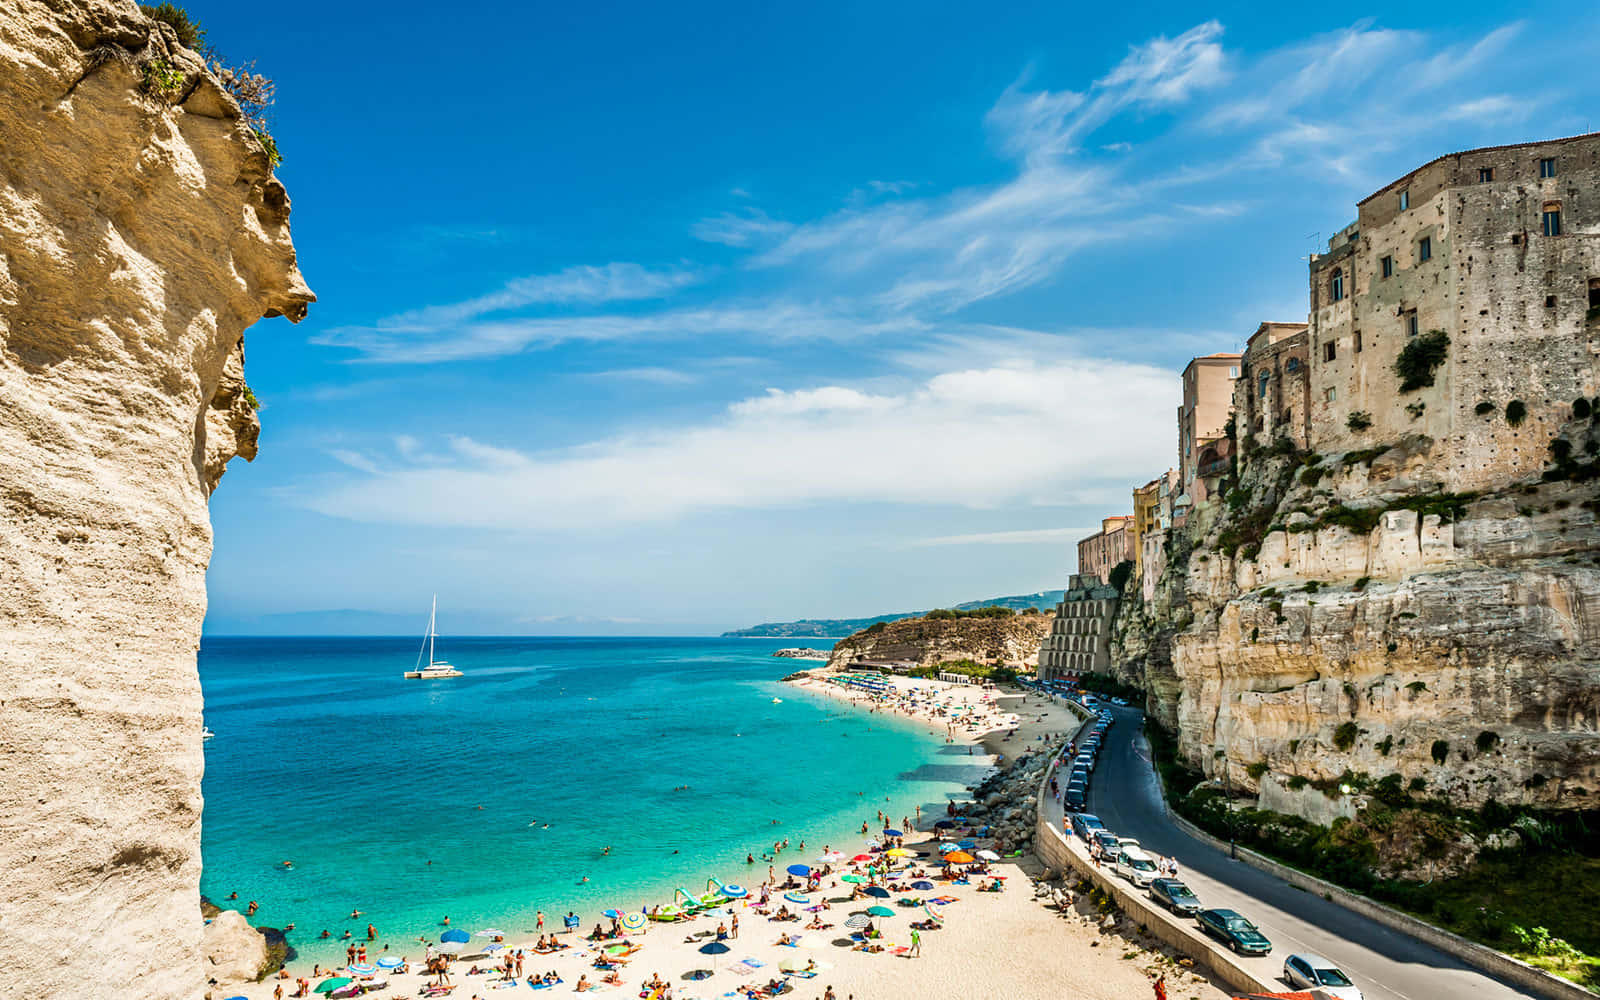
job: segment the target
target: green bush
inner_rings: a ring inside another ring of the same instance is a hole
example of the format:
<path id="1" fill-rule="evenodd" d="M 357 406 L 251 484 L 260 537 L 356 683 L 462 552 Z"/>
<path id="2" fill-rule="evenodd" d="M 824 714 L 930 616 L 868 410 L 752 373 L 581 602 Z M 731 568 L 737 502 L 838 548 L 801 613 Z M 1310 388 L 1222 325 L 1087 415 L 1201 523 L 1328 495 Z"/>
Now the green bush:
<path id="1" fill-rule="evenodd" d="M 1492 402 L 1484 401 L 1480 401 L 1474 408 L 1475 415 L 1484 416 L 1495 411 L 1497 407 Z"/>
<path id="2" fill-rule="evenodd" d="M 1359 735 L 1359 727 L 1353 722 L 1344 722 L 1334 730 L 1333 741 L 1336 748 L 1342 751 L 1348 751 L 1352 749 Z"/>
<path id="3" fill-rule="evenodd" d="M 1253 779 L 1259 781 L 1267 772 L 1270 766 L 1264 761 L 1257 761 L 1247 766 L 1246 773 Z"/>
<path id="4" fill-rule="evenodd" d="M 206 33 L 198 21 L 194 20 L 184 9 L 168 2 L 153 5 L 141 5 L 140 9 L 148 17 L 155 21 L 167 24 L 173 28 L 180 43 L 186 47 L 201 52 L 205 43 Z"/>
<path id="5" fill-rule="evenodd" d="M 1411 682 L 1406 685 L 1407 690 L 1415 694 L 1419 693 L 1426 690 L 1427 686 L 1425 682 L 1419 680 Z"/>
<path id="6" fill-rule="evenodd" d="M 1319 467 L 1306 467 L 1301 470 L 1299 474 L 1299 480 L 1301 484 L 1312 488 L 1316 487 L 1325 474 L 1325 470 Z"/>
<path id="7" fill-rule="evenodd" d="M 1399 391 L 1403 393 L 1435 385 L 1435 370 L 1445 361 L 1450 340 L 1444 330 L 1433 330 L 1409 340 L 1394 363 L 1394 370 L 1401 380 Z"/>
<path id="8" fill-rule="evenodd" d="M 1486 753 L 1492 751 L 1502 740 L 1496 732 L 1486 730 L 1479 733 L 1476 738 L 1476 746 L 1479 753 Z"/>
<path id="9" fill-rule="evenodd" d="M 1363 411 L 1354 411 L 1348 415 L 1346 423 L 1348 429 L 1354 432 L 1364 431 L 1372 426 L 1372 421 L 1370 413 Z"/>
<path id="10" fill-rule="evenodd" d="M 1287 783 L 1287 787 L 1291 790 L 1300 790 L 1308 786 L 1310 783 L 1309 779 L 1301 775 L 1293 775 Z"/>
<path id="11" fill-rule="evenodd" d="M 1437 740 L 1432 743 L 1430 751 L 1433 760 L 1439 764 L 1443 764 L 1446 760 L 1448 756 L 1450 745 L 1448 741 L 1444 740 Z"/>
<path id="12" fill-rule="evenodd" d="M 181 92 L 184 80 L 183 72 L 163 58 L 155 58 L 141 65 L 141 89 L 148 95 L 165 99 L 174 98 Z"/>
<path id="13" fill-rule="evenodd" d="M 1116 565 L 1110 572 L 1108 582 L 1111 587 L 1119 591 L 1123 589 L 1135 568 L 1134 562 L 1130 560 L 1124 560 Z"/>
<path id="14" fill-rule="evenodd" d="M 1388 756 L 1393 747 L 1394 741 L 1392 735 L 1386 735 L 1384 739 L 1375 744 L 1375 748 L 1384 756 Z M 1398 781 L 1398 775 L 1390 775 L 1394 778 Z"/>
<path id="15" fill-rule="evenodd" d="M 1508 424 L 1513 427 L 1518 427 L 1524 422 L 1527 412 L 1526 406 L 1521 400 L 1513 400 L 1506 405 L 1505 416 Z"/>

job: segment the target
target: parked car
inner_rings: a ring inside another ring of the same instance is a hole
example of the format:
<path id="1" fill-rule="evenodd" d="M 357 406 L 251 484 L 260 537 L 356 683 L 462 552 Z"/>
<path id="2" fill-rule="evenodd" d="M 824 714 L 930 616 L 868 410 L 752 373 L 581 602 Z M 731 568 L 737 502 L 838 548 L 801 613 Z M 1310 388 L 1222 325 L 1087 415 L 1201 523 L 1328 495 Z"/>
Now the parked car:
<path id="1" fill-rule="evenodd" d="M 1069 787 L 1063 795 L 1064 804 L 1069 809 L 1075 811 L 1081 811 L 1087 808 L 1086 795 L 1084 789 L 1077 787 Z"/>
<path id="2" fill-rule="evenodd" d="M 1071 814 L 1070 821 L 1072 832 L 1083 841 L 1088 842 L 1094 833 L 1105 829 L 1103 822 L 1095 815 L 1082 812 Z"/>
<path id="3" fill-rule="evenodd" d="M 1199 899 L 1187 885 L 1178 879 L 1170 878 L 1156 878 L 1150 884 L 1150 897 L 1167 908 L 1180 915 L 1191 916 L 1197 914 L 1201 908 Z"/>
<path id="4" fill-rule="evenodd" d="M 1314 990 L 1320 995 L 1325 995 L 1332 1000 L 1363 1000 L 1362 993 L 1345 973 L 1329 960 L 1313 954 L 1296 953 L 1287 957 L 1284 967 L 1284 979 L 1293 987 Z"/>
<path id="5" fill-rule="evenodd" d="M 1120 697 L 1115 697 L 1111 699 L 1112 704 L 1119 706 L 1127 706 L 1128 702 L 1124 699 Z"/>
<path id="6" fill-rule="evenodd" d="M 1197 920 L 1202 930 L 1224 942 L 1236 953 L 1255 955 L 1267 955 L 1272 949 L 1272 944 L 1251 921 L 1231 909 L 1207 909 L 1197 913 Z"/>
<path id="7" fill-rule="evenodd" d="M 1109 831 L 1102 830 L 1091 834 L 1089 840 L 1091 852 L 1103 857 L 1114 857 L 1120 848 L 1118 837 Z"/>
<path id="8" fill-rule="evenodd" d="M 1136 846 L 1123 848 L 1118 854 L 1114 867 L 1116 874 L 1127 879 L 1135 885 L 1141 887 L 1148 887 L 1159 874 L 1155 861 Z"/>

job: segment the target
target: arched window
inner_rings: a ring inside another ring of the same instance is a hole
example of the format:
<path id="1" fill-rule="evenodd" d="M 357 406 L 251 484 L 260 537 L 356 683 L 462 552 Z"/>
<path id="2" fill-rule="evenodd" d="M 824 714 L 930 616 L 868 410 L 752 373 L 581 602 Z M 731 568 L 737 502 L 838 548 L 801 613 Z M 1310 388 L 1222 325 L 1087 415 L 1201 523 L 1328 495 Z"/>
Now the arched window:
<path id="1" fill-rule="evenodd" d="M 1269 382 L 1269 374 L 1263 371 L 1258 377 L 1258 390 L 1260 398 L 1266 398 Z"/>
<path id="2" fill-rule="evenodd" d="M 1285 367 L 1287 372 L 1291 373 L 1295 373 L 1299 371 L 1301 367 L 1301 360 L 1297 357 L 1290 357 L 1287 361 Z"/>
<path id="3" fill-rule="evenodd" d="M 1345 297 L 1344 280 L 1342 269 L 1335 269 L 1330 280 L 1330 298 L 1332 302 L 1339 302 Z"/>

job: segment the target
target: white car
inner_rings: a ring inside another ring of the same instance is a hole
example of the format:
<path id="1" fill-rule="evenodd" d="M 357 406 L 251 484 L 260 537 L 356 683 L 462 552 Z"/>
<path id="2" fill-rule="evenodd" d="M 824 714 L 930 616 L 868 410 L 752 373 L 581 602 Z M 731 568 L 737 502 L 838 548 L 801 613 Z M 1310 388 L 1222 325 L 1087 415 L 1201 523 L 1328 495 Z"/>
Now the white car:
<path id="1" fill-rule="evenodd" d="M 1317 955 L 1296 953 L 1287 957 L 1284 966 L 1284 979 L 1293 987 L 1314 991 L 1318 997 L 1326 997 L 1330 1000 L 1363 1000 L 1363 995 L 1346 974 L 1330 961 Z"/>
<path id="2" fill-rule="evenodd" d="M 1145 888 L 1160 874 L 1154 860 L 1137 847 L 1124 847 L 1118 854 L 1114 867 L 1115 872 L 1120 876 L 1125 878 L 1138 887 Z"/>

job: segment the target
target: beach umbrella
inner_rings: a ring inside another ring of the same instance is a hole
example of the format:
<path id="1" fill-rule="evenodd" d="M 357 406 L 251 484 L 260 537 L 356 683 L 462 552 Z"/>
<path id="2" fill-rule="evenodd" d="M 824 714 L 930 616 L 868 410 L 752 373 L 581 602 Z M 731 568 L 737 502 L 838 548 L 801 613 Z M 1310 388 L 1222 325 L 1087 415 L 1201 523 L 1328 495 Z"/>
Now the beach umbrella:
<path id="1" fill-rule="evenodd" d="M 925 880 L 919 880 L 911 883 L 911 888 L 920 891 L 932 891 L 935 887 L 933 883 Z"/>
<path id="2" fill-rule="evenodd" d="M 477 936 L 484 937 L 504 937 L 506 932 L 497 928 L 490 928 L 477 931 Z"/>
<path id="3" fill-rule="evenodd" d="M 835 864 L 844 861 L 846 857 L 843 852 L 835 851 L 830 851 L 821 856 L 818 861 L 824 864 Z"/>
<path id="4" fill-rule="evenodd" d="M 910 857 L 917 856 L 916 852 L 903 848 L 896 847 L 885 852 L 887 856 L 894 857 Z"/>
<path id="5" fill-rule="evenodd" d="M 484 946 L 483 952 L 491 954 L 503 949 L 506 945 L 497 942 Z"/>
<path id="6" fill-rule="evenodd" d="M 746 898 L 749 894 L 748 890 L 737 884 L 728 884 L 723 887 L 723 894 L 732 899 Z"/>
<path id="7" fill-rule="evenodd" d="M 647 917 L 641 912 L 630 912 L 623 915 L 620 922 L 623 928 L 631 932 L 636 932 L 644 929 L 647 924 Z"/>
<path id="8" fill-rule="evenodd" d="M 859 884 L 864 882 L 867 880 L 862 876 L 854 874 L 850 874 L 841 877 L 841 881 L 848 883 Z"/>
<path id="9" fill-rule="evenodd" d="M 853 863 L 863 863 L 873 860 L 872 856 L 867 854 L 859 854 L 849 859 Z"/>
<path id="10" fill-rule="evenodd" d="M 883 831 L 883 836 L 893 838 L 899 838 L 903 837 L 903 832 L 892 828 L 885 828 Z"/>
<path id="11" fill-rule="evenodd" d="M 947 854 L 954 851 L 958 851 L 959 849 L 958 845 L 951 843 L 941 843 L 938 850 L 941 854 Z"/>
<path id="12" fill-rule="evenodd" d="M 853 929 L 862 929 L 872 922 L 869 917 L 864 914 L 856 914 L 849 917 L 844 923 L 845 927 Z"/>
<path id="13" fill-rule="evenodd" d="M 434 950 L 439 953 L 449 955 L 458 955 L 465 950 L 466 946 L 464 942 L 456 941 L 449 941 L 445 942 L 441 942 Z"/>
<path id="14" fill-rule="evenodd" d="M 808 896 L 802 893 L 792 892 L 784 893 L 784 899 L 802 905 L 809 904 L 810 901 Z"/>
<path id="15" fill-rule="evenodd" d="M 403 959 L 395 957 L 384 957 L 378 959 L 376 963 L 377 967 L 382 969 L 389 970 L 398 968 L 406 964 Z"/>
<path id="16" fill-rule="evenodd" d="M 626 943 L 618 943 L 605 946 L 603 950 L 605 954 L 614 956 L 623 954 L 630 950 L 630 945 Z"/>
<path id="17" fill-rule="evenodd" d="M 889 891 L 881 887 L 875 886 L 871 886 L 864 890 L 866 895 L 878 898 L 888 898 L 890 895 Z"/>
<path id="18" fill-rule="evenodd" d="M 465 931 L 457 929 L 446 929 L 440 936 L 441 942 L 455 942 L 464 943 L 470 940 L 470 935 Z"/>
<path id="19" fill-rule="evenodd" d="M 366 976 L 373 975 L 378 971 L 375 966 L 368 964 L 351 964 L 346 967 L 346 971 L 352 975 L 357 976 Z"/>
<path id="20" fill-rule="evenodd" d="M 881 906 L 874 906 L 865 911 L 869 916 L 886 917 L 895 916 L 894 911 L 887 907 Z"/>
<path id="21" fill-rule="evenodd" d="M 993 851 L 985 849 L 976 852 L 976 856 L 981 859 L 988 861 L 996 861 L 1000 860 L 1000 855 Z"/>
<path id="22" fill-rule="evenodd" d="M 603 910 L 602 915 L 607 918 L 614 919 L 620 918 L 622 916 L 622 912 L 614 908 Z"/>
<path id="23" fill-rule="evenodd" d="M 334 977 L 325 980 L 314 988 L 314 992 L 321 993 L 330 993 L 349 984 L 352 980 L 347 977 Z"/>
<path id="24" fill-rule="evenodd" d="M 713 956 L 713 963 L 715 968 L 717 955 L 728 953 L 731 949 L 724 943 L 717 941 L 711 941 L 699 947 L 698 951 L 703 954 L 707 954 Z"/>
<path id="25" fill-rule="evenodd" d="M 961 849 L 970 851 L 976 848 L 976 842 L 969 839 L 964 839 L 957 842 Z"/>
<path id="26" fill-rule="evenodd" d="M 947 853 L 944 860 L 948 863 L 957 864 L 965 864 L 975 862 L 974 856 L 962 850 L 957 850 Z"/>
<path id="27" fill-rule="evenodd" d="M 934 825 L 936 829 L 945 829 L 952 828 L 958 825 L 957 822 L 952 819 L 945 819 L 937 821 Z"/>
<path id="28" fill-rule="evenodd" d="M 810 868 L 802 864 L 795 864 L 787 867 L 787 873 L 799 877 L 808 877 L 810 873 Z"/>

